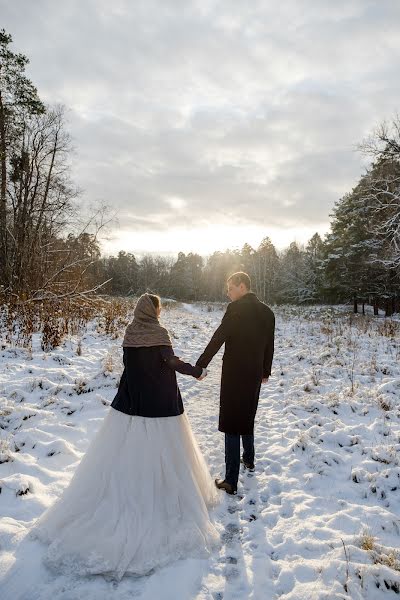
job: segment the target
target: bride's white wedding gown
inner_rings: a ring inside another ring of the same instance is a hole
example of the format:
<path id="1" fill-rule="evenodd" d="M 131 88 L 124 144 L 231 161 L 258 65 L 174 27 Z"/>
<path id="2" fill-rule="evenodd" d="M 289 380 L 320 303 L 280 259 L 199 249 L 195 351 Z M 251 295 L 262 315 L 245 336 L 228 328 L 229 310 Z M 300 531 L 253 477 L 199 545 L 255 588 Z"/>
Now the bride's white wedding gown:
<path id="1" fill-rule="evenodd" d="M 128 415 L 110 407 L 99 429 L 78 466 L 68 486 L 57 501 L 42 514 L 31 529 L 30 536 L 49 544 L 44 558 L 45 564 L 59 571 L 81 575 L 104 574 L 119 580 L 126 574 L 141 575 L 179 558 L 208 556 L 212 548 L 218 544 L 219 537 L 207 510 L 218 502 L 218 493 L 211 478 L 207 465 L 194 436 L 188 419 L 185 413 L 178 416 L 150 418 Z"/>

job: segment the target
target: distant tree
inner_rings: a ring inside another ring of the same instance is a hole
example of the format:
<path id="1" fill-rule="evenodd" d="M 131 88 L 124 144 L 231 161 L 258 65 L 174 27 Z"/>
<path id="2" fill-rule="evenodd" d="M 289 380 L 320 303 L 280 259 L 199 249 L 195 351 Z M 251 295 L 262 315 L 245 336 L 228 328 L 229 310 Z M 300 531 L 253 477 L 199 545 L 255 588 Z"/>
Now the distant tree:
<path id="1" fill-rule="evenodd" d="M 260 299 L 266 302 L 274 302 L 276 294 L 276 286 L 279 268 L 279 259 L 274 246 L 269 238 L 265 237 L 262 241 L 256 252 L 252 256 L 252 269 L 254 288 Z"/>
<path id="2" fill-rule="evenodd" d="M 294 303 L 296 304 L 310 301 L 309 292 L 305 278 L 305 252 L 296 242 L 292 242 L 288 248 L 283 253 L 280 260 L 279 281 L 279 292 L 278 297 L 281 303 Z"/>
<path id="3" fill-rule="evenodd" d="M 202 276 L 203 258 L 199 254 L 193 253 L 189 253 L 186 257 L 186 267 L 188 274 L 190 284 L 190 288 L 188 291 L 188 299 L 196 301 L 200 299 L 202 294 Z"/>
<path id="4" fill-rule="evenodd" d="M 305 249 L 304 264 L 304 274 L 305 288 L 307 291 L 307 300 L 311 302 L 320 302 L 324 295 L 324 285 L 325 281 L 324 274 L 324 243 L 319 234 L 315 233 L 308 242 Z"/>
<path id="5" fill-rule="evenodd" d="M 154 257 L 151 255 L 145 255 L 139 260 L 138 283 L 138 290 L 141 294 L 147 291 L 155 291 L 157 287 L 158 279 L 158 272 Z"/>
<path id="6" fill-rule="evenodd" d="M 202 279 L 202 272 L 203 260 L 200 255 L 192 253 L 186 255 L 182 252 L 180 252 L 176 261 L 172 266 L 170 275 L 171 281 L 171 288 L 174 296 L 181 299 L 194 301 L 199 299 L 201 295 Z"/>
<path id="7" fill-rule="evenodd" d="M 105 273 L 105 278 L 110 280 L 107 290 L 114 295 L 132 295 L 137 293 L 139 285 L 138 275 L 139 267 L 134 255 L 121 250 L 117 256 L 111 256 L 103 262 Z"/>
<path id="8" fill-rule="evenodd" d="M 254 281 L 254 259 L 256 251 L 252 246 L 247 243 L 245 243 L 240 252 L 241 268 L 244 272 L 248 273 Z"/>
<path id="9" fill-rule="evenodd" d="M 203 275 L 203 289 L 205 294 L 208 299 L 213 300 L 223 301 L 227 300 L 226 291 L 226 282 L 229 275 L 236 271 L 242 270 L 242 258 L 240 252 L 236 250 L 227 250 L 223 252 L 214 252 L 208 259 L 204 268 Z"/>

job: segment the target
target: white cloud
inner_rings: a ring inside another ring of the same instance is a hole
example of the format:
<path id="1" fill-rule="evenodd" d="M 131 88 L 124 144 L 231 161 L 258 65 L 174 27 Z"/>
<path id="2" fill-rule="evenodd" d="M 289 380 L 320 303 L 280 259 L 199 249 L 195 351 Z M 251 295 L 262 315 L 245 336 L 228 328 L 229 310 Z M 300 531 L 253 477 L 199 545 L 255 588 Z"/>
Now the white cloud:
<path id="1" fill-rule="evenodd" d="M 29 74 L 47 101 L 61 101 L 71 108 L 71 129 L 77 151 L 73 169 L 88 202 L 102 199 L 115 207 L 119 217 L 118 232 L 137 233 L 166 232 L 152 239 L 160 251 L 168 250 L 168 231 L 213 225 L 223 228 L 236 227 L 237 236 L 258 227 L 274 227 L 282 233 L 276 238 L 285 239 L 285 232 L 312 231 L 328 221 L 334 201 L 353 187 L 363 170 L 363 159 L 353 148 L 381 119 L 390 118 L 399 107 L 400 85 L 397 71 L 400 58 L 399 3 L 388 0 L 378 3 L 371 0 L 307 1 L 285 0 L 279 4 L 261 0 L 231 2 L 201 1 L 120 0 L 110 3 L 103 0 L 71 0 L 63 4 L 42 0 L 34 3 L 24 0 L 17 3 L 2 3 L 2 23 L 13 36 L 15 48 L 31 57 Z"/>

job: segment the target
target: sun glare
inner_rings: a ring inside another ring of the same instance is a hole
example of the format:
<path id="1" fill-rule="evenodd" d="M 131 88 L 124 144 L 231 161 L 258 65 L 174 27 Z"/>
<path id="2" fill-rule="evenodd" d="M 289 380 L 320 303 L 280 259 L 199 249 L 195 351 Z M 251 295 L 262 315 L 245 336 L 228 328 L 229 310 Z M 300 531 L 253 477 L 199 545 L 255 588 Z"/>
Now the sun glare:
<path id="1" fill-rule="evenodd" d="M 141 255 L 146 253 L 157 254 L 176 254 L 181 251 L 185 253 L 194 252 L 205 256 L 211 254 L 215 251 L 222 251 L 228 249 L 242 248 L 246 242 L 256 249 L 264 237 L 269 237 L 278 250 L 288 247 L 291 242 L 306 243 L 317 230 L 321 237 L 328 231 L 328 224 L 322 223 L 312 227 L 292 227 L 284 228 L 255 226 L 253 225 L 233 226 L 218 224 L 211 224 L 206 227 L 186 229 L 182 228 L 173 228 L 163 231 L 152 230 L 135 232 L 123 231 L 116 232 L 107 239 L 102 240 L 102 247 L 105 254 L 116 254 L 121 250 Z"/>

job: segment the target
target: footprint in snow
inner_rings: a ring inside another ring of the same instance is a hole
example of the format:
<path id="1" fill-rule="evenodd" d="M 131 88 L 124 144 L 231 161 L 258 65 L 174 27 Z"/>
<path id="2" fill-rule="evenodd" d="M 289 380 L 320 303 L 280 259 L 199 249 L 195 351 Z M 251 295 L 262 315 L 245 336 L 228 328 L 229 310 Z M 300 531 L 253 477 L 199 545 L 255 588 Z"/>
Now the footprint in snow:
<path id="1" fill-rule="evenodd" d="M 226 544 L 230 544 L 235 538 L 240 536 L 241 532 L 241 530 L 237 524 L 233 523 L 228 523 L 226 526 L 226 530 L 222 533 L 221 538 L 222 542 Z"/>

